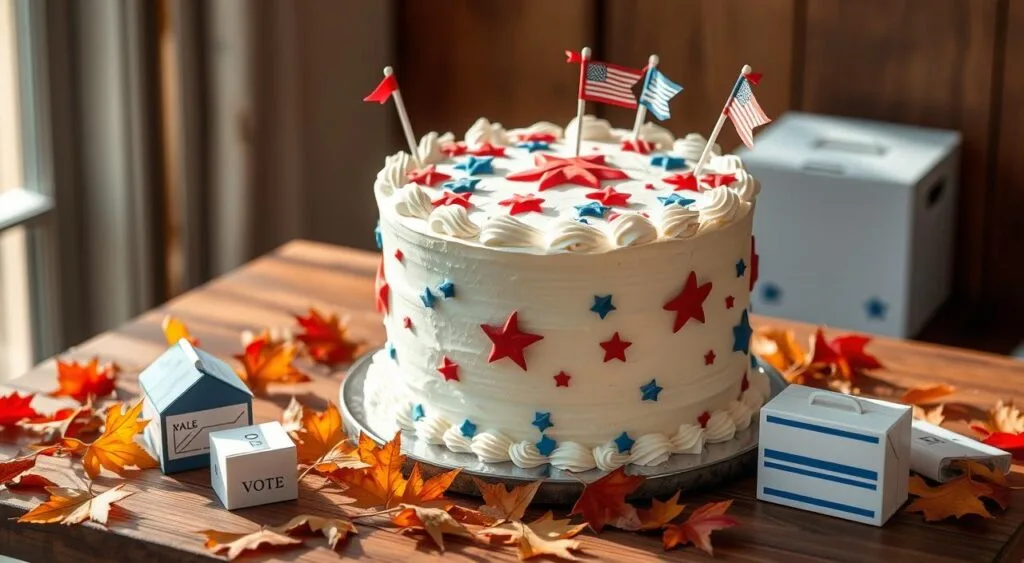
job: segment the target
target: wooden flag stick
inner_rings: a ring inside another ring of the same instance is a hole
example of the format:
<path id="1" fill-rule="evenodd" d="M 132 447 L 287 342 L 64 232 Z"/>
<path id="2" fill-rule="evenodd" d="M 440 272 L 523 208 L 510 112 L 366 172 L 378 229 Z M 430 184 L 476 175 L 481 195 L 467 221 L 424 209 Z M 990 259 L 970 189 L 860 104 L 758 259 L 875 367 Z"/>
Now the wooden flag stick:
<path id="1" fill-rule="evenodd" d="M 396 88 L 393 93 L 393 97 L 407 142 L 409 146 L 411 156 L 417 169 L 422 168 L 422 164 L 418 154 L 418 148 L 408 115 L 400 92 L 400 89 Z M 384 77 L 393 75 L 393 68 L 387 65 L 383 70 Z"/>
<path id="2" fill-rule="evenodd" d="M 585 101 L 583 97 L 583 90 L 585 81 L 587 64 L 591 56 L 591 49 L 585 46 L 581 51 L 580 74 L 578 97 L 578 101 L 577 106 L 575 156 L 579 157 L 581 148 L 582 130 L 585 108 Z"/>
<path id="3" fill-rule="evenodd" d="M 722 111 L 707 143 L 694 170 L 694 176 L 699 176 L 721 131 L 727 116 L 727 110 L 738 90 L 745 75 L 749 74 L 753 69 L 748 65 L 744 65 L 723 107 Z"/>
<path id="4" fill-rule="evenodd" d="M 638 140 L 640 129 L 646 117 L 647 107 L 642 103 L 638 103 L 637 110 L 632 133 L 632 138 L 634 141 Z M 651 74 L 657 67 L 659 63 L 659 57 L 653 53 L 649 58 L 648 66 L 643 87 L 641 91 L 641 99 L 649 84 Z"/>

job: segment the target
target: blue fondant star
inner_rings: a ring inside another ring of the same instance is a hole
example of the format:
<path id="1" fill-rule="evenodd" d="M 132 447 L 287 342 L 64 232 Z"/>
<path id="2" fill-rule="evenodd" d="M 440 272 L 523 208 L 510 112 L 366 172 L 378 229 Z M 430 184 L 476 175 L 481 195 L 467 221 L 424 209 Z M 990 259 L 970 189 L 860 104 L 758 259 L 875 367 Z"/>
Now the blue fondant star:
<path id="1" fill-rule="evenodd" d="M 480 157 L 474 156 L 469 156 L 464 160 L 456 164 L 453 169 L 465 171 L 468 174 L 472 175 L 481 174 L 493 174 L 493 156 Z"/>
<path id="2" fill-rule="evenodd" d="M 745 272 L 747 267 L 745 261 L 741 258 L 736 264 L 736 277 L 738 278 L 743 276 Z"/>
<path id="3" fill-rule="evenodd" d="M 659 167 L 666 171 L 685 168 L 686 163 L 685 159 L 676 156 L 668 155 L 656 155 L 651 157 L 651 166 Z"/>
<path id="4" fill-rule="evenodd" d="M 879 298 L 877 297 L 873 297 L 865 303 L 865 308 L 868 318 L 874 320 L 884 320 L 888 309 L 888 304 Z"/>
<path id="5" fill-rule="evenodd" d="M 481 180 L 480 178 L 463 177 L 456 180 L 444 182 L 443 187 L 455 193 L 471 193 L 475 192 L 476 186 Z"/>
<path id="6" fill-rule="evenodd" d="M 659 395 L 663 388 L 657 385 L 656 380 L 652 379 L 650 382 L 640 387 L 642 394 L 642 401 L 657 401 Z"/>
<path id="7" fill-rule="evenodd" d="M 610 208 L 600 204 L 601 203 L 595 201 L 590 203 L 575 206 L 579 218 L 588 217 L 603 218 Z"/>
<path id="8" fill-rule="evenodd" d="M 598 314 L 602 320 L 612 311 L 616 310 L 616 308 L 612 303 L 612 295 L 607 295 L 602 296 L 594 295 L 594 302 L 590 310 Z"/>
<path id="9" fill-rule="evenodd" d="M 749 352 L 749 345 L 752 332 L 747 311 L 744 309 L 739 324 L 733 327 L 734 339 L 733 351 L 739 351 L 745 354 Z"/>
<path id="10" fill-rule="evenodd" d="M 626 453 L 631 449 L 635 442 L 635 440 L 631 439 L 625 431 L 612 441 L 616 444 L 619 453 Z"/>
<path id="11" fill-rule="evenodd" d="M 468 438 L 472 438 L 475 434 L 477 430 L 477 426 L 468 419 L 465 419 L 460 427 L 460 431 L 463 436 Z"/>
<path id="12" fill-rule="evenodd" d="M 389 341 L 385 343 L 385 348 L 389 356 L 393 360 L 397 360 L 397 351 L 393 344 Z"/>
<path id="13" fill-rule="evenodd" d="M 761 288 L 762 298 L 765 303 L 776 304 L 781 301 L 782 291 L 778 285 L 768 282 L 770 283 L 762 283 Z"/>
<path id="14" fill-rule="evenodd" d="M 411 413 L 413 421 L 418 421 L 424 418 L 425 416 L 424 410 L 422 404 L 417 404 L 412 407 Z"/>
<path id="15" fill-rule="evenodd" d="M 535 444 L 537 448 L 541 455 L 548 456 L 553 452 L 557 445 L 556 441 L 549 437 L 545 435 L 543 435 L 540 441 Z"/>
<path id="16" fill-rule="evenodd" d="M 433 308 L 434 303 L 436 298 L 431 292 L 429 287 L 426 287 L 420 297 L 420 298 L 424 306 L 428 308 Z"/>
<path id="17" fill-rule="evenodd" d="M 695 200 L 684 197 L 676 193 L 673 193 L 668 196 L 658 196 L 657 199 L 666 207 L 673 204 L 678 204 L 682 206 L 686 206 L 696 202 Z"/>
<path id="18" fill-rule="evenodd" d="M 375 237 L 376 245 L 378 249 L 382 249 L 383 245 L 382 239 L 382 235 L 379 220 L 374 229 L 374 233 Z"/>
<path id="19" fill-rule="evenodd" d="M 518 144 L 517 147 L 526 149 L 530 153 L 541 150 L 550 150 L 549 143 L 542 141 L 533 140 L 529 141 L 525 141 Z"/>
<path id="20" fill-rule="evenodd" d="M 539 431 L 543 433 L 547 429 L 554 426 L 550 419 L 552 418 L 550 412 L 536 412 L 534 420 L 531 424 L 538 428 Z"/>
<path id="21" fill-rule="evenodd" d="M 451 280 L 446 279 L 438 286 L 438 290 L 446 300 L 455 297 L 455 286 Z"/>

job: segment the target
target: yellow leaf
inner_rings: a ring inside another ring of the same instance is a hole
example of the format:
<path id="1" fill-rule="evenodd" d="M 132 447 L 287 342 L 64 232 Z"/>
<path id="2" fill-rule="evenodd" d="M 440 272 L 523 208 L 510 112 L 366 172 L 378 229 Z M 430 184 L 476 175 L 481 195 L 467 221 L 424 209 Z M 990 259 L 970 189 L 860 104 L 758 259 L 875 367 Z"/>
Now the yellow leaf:
<path id="1" fill-rule="evenodd" d="M 420 530 L 425 531 L 443 553 L 445 548 L 443 538 L 445 534 L 465 537 L 475 541 L 476 536 L 455 519 L 442 508 L 431 508 L 416 506 L 409 506 L 397 513 L 391 522 L 405 530 Z"/>
<path id="2" fill-rule="evenodd" d="M 357 534 L 357 528 L 348 520 L 326 518 L 310 515 L 301 515 L 293 518 L 288 522 L 280 526 L 273 527 L 272 530 L 289 535 L 302 531 L 307 531 L 311 533 L 321 533 L 328 539 L 328 544 L 332 549 L 336 549 L 339 542 L 351 534 Z"/>
<path id="3" fill-rule="evenodd" d="M 58 523 L 66 525 L 78 524 L 88 520 L 101 524 L 106 524 L 112 504 L 121 500 L 134 493 L 122 490 L 124 482 L 98 495 L 93 494 L 85 490 L 55 487 L 46 487 L 46 491 L 51 495 L 49 499 L 18 519 L 19 523 L 26 523 L 49 524 Z"/>
<path id="4" fill-rule="evenodd" d="M 135 436 L 143 431 L 150 421 L 138 419 L 142 409 L 142 401 L 123 411 L 123 403 L 116 403 L 107 408 L 104 432 L 93 442 L 86 447 L 83 458 L 83 466 L 90 479 L 95 479 L 100 473 L 101 467 L 114 472 L 123 477 L 126 469 L 133 466 L 142 469 L 158 467 L 158 462 L 145 449 L 135 442 Z M 73 446 L 82 443 L 75 439 L 66 439 Z"/>
<path id="5" fill-rule="evenodd" d="M 521 520 L 527 508 L 532 501 L 543 481 L 536 481 L 529 484 L 514 487 L 510 490 L 506 489 L 505 485 L 500 483 L 487 483 L 474 477 L 473 480 L 482 495 L 485 504 L 479 509 L 484 514 L 499 520 Z"/>
<path id="6" fill-rule="evenodd" d="M 527 560 L 538 556 L 549 555 L 568 560 L 578 560 L 569 551 L 581 551 L 580 541 L 571 539 L 549 539 L 536 534 L 529 526 L 519 523 L 521 534 L 518 545 L 518 552 L 520 560 Z"/>
<path id="7" fill-rule="evenodd" d="M 768 327 L 755 331 L 751 343 L 751 352 L 757 355 L 782 373 L 786 373 L 795 367 L 802 365 L 806 362 L 807 356 L 798 344 L 792 331 Z"/>
<path id="8" fill-rule="evenodd" d="M 191 335 L 186 325 L 179 319 L 170 315 L 166 315 L 162 322 L 162 329 L 168 344 L 172 346 L 176 344 L 182 339 L 189 341 L 194 347 L 199 347 L 199 341 Z"/>
<path id="9" fill-rule="evenodd" d="M 444 494 L 461 471 L 461 469 L 456 469 L 441 473 L 425 481 L 422 476 L 419 463 L 415 463 L 403 489 L 401 502 L 410 505 L 423 505 L 444 499 Z"/>
<path id="10" fill-rule="evenodd" d="M 321 413 L 303 408 L 299 430 L 290 434 L 296 444 L 297 456 L 300 464 L 313 465 L 315 470 L 322 473 L 330 472 L 342 467 L 359 468 L 369 466 L 362 462 L 356 452 L 356 447 L 350 443 L 343 428 L 340 413 L 333 403 L 328 403 L 327 409 Z"/>
<path id="11" fill-rule="evenodd" d="M 642 509 L 638 510 L 638 516 L 641 522 L 639 530 L 652 530 L 659 529 L 673 520 L 681 514 L 685 508 L 685 505 L 679 505 L 678 502 L 681 490 L 676 492 L 674 496 L 667 501 L 663 502 L 656 499 L 652 499 L 652 505 L 650 509 Z"/>
<path id="12" fill-rule="evenodd" d="M 290 537 L 279 532 L 268 528 L 261 528 L 257 531 L 249 533 L 240 533 L 224 532 L 216 530 L 203 530 L 198 532 L 206 537 L 205 547 L 213 553 L 218 554 L 225 552 L 228 560 L 232 560 L 247 551 L 257 551 L 263 548 L 295 546 L 302 544 L 302 540 Z"/>

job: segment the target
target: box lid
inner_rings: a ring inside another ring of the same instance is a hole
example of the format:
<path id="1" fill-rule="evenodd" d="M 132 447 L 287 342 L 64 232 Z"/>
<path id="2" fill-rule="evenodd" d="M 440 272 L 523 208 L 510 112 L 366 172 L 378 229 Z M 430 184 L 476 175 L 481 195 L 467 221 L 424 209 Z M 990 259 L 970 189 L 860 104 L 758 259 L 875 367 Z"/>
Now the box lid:
<path id="1" fill-rule="evenodd" d="M 800 385 L 790 385 L 764 406 L 763 411 L 791 414 L 827 422 L 834 426 L 840 426 L 847 429 L 858 429 L 874 435 L 886 434 L 906 413 L 910 407 L 884 401 L 851 396 L 824 390 L 815 389 Z"/>
<path id="2" fill-rule="evenodd" d="M 274 421 L 255 425 L 235 428 L 210 433 L 210 441 L 216 441 L 218 455 L 226 458 L 260 451 L 279 450 L 289 448 L 294 448 L 294 444 L 279 422 Z"/>
<path id="3" fill-rule="evenodd" d="M 243 394 L 251 397 L 252 393 L 231 367 L 222 360 L 192 346 L 188 340 L 183 338 L 169 348 L 139 375 L 140 384 L 157 411 L 162 413 L 180 397 L 189 391 L 202 377 L 207 376 L 219 380 Z"/>

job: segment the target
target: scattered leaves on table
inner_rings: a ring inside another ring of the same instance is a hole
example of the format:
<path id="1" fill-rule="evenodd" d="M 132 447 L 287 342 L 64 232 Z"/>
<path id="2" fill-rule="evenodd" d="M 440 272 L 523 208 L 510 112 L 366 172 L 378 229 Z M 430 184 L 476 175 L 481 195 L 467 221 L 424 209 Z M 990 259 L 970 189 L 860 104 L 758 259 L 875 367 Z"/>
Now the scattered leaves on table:
<path id="1" fill-rule="evenodd" d="M 708 503 L 694 510 L 684 523 L 678 524 L 670 524 L 665 527 L 662 538 L 663 547 L 666 551 L 678 546 L 690 543 L 709 554 L 713 555 L 711 536 L 712 532 L 736 526 L 737 522 L 734 518 L 726 514 L 731 505 L 732 499 L 720 502 Z"/>
<path id="2" fill-rule="evenodd" d="M 203 530 L 198 532 L 206 537 L 205 547 L 214 554 L 225 553 L 227 560 L 233 560 L 243 553 L 253 551 L 259 551 L 269 548 L 277 548 L 292 547 L 303 544 L 302 540 L 286 535 L 278 531 L 262 526 L 259 530 L 247 533 L 240 533 L 224 532 L 216 530 Z"/>
<path id="3" fill-rule="evenodd" d="M 115 382 L 118 370 L 114 364 L 100 364 L 98 358 L 94 358 L 85 363 L 70 361 L 56 360 L 58 372 L 58 389 L 50 394 L 56 397 L 66 396 L 84 404 L 92 398 L 104 398 L 112 394 L 115 388 Z"/>
<path id="4" fill-rule="evenodd" d="M 183 338 L 192 344 L 195 348 L 200 346 L 199 340 L 192 336 L 186 324 L 179 319 L 170 315 L 164 317 L 161 325 L 167 344 L 172 346 L 178 343 Z"/>
<path id="5" fill-rule="evenodd" d="M 35 466 L 36 462 L 36 455 L 29 455 L 4 461 L 0 461 L 0 484 L 4 484 L 13 480 L 17 477 Z"/>
<path id="6" fill-rule="evenodd" d="M 417 506 L 407 506 L 393 516 L 392 523 L 404 530 L 423 531 L 428 535 L 442 552 L 445 550 L 444 541 L 445 534 L 463 537 L 473 540 L 477 539 L 475 535 L 461 523 L 456 520 L 443 508 L 433 508 Z"/>
<path id="7" fill-rule="evenodd" d="M 473 481 L 481 493 L 484 503 L 479 510 L 484 514 L 497 520 L 521 520 L 543 481 L 536 481 L 526 485 L 516 486 L 509 490 L 501 483 L 495 483 L 491 484 L 474 477 Z"/>
<path id="8" fill-rule="evenodd" d="M 5 396 L 0 396 L 0 427 L 9 427 L 26 419 L 39 416 L 35 409 L 30 406 L 35 394 L 20 395 L 17 391 L 13 391 Z"/>
<path id="9" fill-rule="evenodd" d="M 913 418 L 927 422 L 934 425 L 939 426 L 944 422 L 945 419 L 943 403 L 929 409 L 924 408 L 917 405 L 912 405 L 912 412 Z"/>
<path id="10" fill-rule="evenodd" d="M 283 411 L 281 423 L 284 430 L 289 433 L 297 431 L 302 428 L 302 419 L 305 408 L 293 395 L 288 405 Z"/>
<path id="11" fill-rule="evenodd" d="M 988 432 L 984 427 L 972 426 L 973 429 L 982 435 L 981 441 L 986 444 L 1003 450 L 1010 453 L 1015 461 L 1024 461 L 1024 433 L 992 432 Z"/>
<path id="12" fill-rule="evenodd" d="M 979 427 L 989 433 L 995 433 L 1018 434 L 1024 431 L 1024 414 L 1011 402 L 1004 402 L 1000 400 L 989 410 L 987 420 L 983 421 L 976 421 L 972 423 L 972 427 Z"/>
<path id="13" fill-rule="evenodd" d="M 526 525 L 537 535 L 548 540 L 567 539 L 574 537 L 589 527 L 588 523 L 575 524 L 569 519 L 555 519 L 552 512 L 548 512 Z M 491 544 L 512 545 L 518 543 L 522 535 L 522 529 L 519 522 L 510 521 L 480 530 L 477 535 L 486 538 Z"/>
<path id="14" fill-rule="evenodd" d="M 638 510 L 638 515 L 640 522 L 639 530 L 645 531 L 659 529 L 666 525 L 680 515 L 685 510 L 685 505 L 677 504 L 682 491 L 677 491 L 674 496 L 667 501 L 663 502 L 653 498 L 651 508 Z"/>
<path id="15" fill-rule="evenodd" d="M 357 447 L 350 442 L 342 426 L 341 416 L 336 406 L 329 402 L 325 411 L 319 412 L 306 408 L 301 408 L 300 429 L 289 433 L 295 444 L 299 464 L 310 466 L 316 471 L 322 473 L 331 472 L 343 467 L 361 469 L 370 465 L 361 460 L 357 451 Z"/>
<path id="16" fill-rule="evenodd" d="M 796 341 L 792 331 L 770 328 L 756 330 L 751 343 L 752 351 L 782 373 L 788 382 L 845 392 L 855 391 L 860 374 L 881 368 L 882 364 L 876 357 L 865 350 L 872 338 L 863 335 L 855 334 L 840 335 L 830 340 L 826 339 L 823 329 L 819 328 L 811 337 L 808 351 L 804 351 Z"/>
<path id="17" fill-rule="evenodd" d="M 257 338 L 247 345 L 243 354 L 234 357 L 242 363 L 243 369 L 238 371 L 239 375 L 256 396 L 266 396 L 268 385 L 272 383 L 300 383 L 310 381 L 309 376 L 297 369 L 293 364 L 298 349 L 291 343 L 274 343 L 262 338 Z"/>
<path id="18" fill-rule="evenodd" d="M 1005 476 L 977 462 L 971 461 L 958 461 L 957 465 L 962 474 L 944 483 L 932 485 L 919 475 L 911 475 L 908 490 L 909 494 L 917 497 L 906 507 L 906 512 L 921 512 L 927 522 L 936 521 L 952 517 L 957 518 L 972 514 L 986 518 L 994 518 L 983 500 L 987 499 L 1004 509 L 1008 506 L 1010 486 Z"/>
<path id="19" fill-rule="evenodd" d="M 631 476 L 626 474 L 624 468 L 620 467 L 597 480 L 586 485 L 580 497 L 572 508 L 570 515 L 579 514 L 599 533 L 606 524 L 623 529 L 632 530 L 639 529 L 640 523 L 636 509 L 624 501 L 625 497 L 635 491 L 646 479 L 641 476 Z"/>
<path id="20" fill-rule="evenodd" d="M 49 487 L 57 487 L 58 484 L 39 474 L 27 473 L 23 473 L 13 480 L 0 484 L 7 489 L 14 492 L 35 491 L 42 491 Z"/>
<path id="21" fill-rule="evenodd" d="M 49 415 L 40 415 L 22 420 L 19 424 L 23 429 L 44 435 L 44 444 L 53 444 L 64 438 L 79 438 L 98 433 L 102 427 L 103 420 L 87 400 L 86 404 L 76 407 L 61 408 Z"/>
<path id="22" fill-rule="evenodd" d="M 123 483 L 96 495 L 89 491 L 77 489 L 56 487 L 47 487 L 46 491 L 51 495 L 49 499 L 18 519 L 19 523 L 53 524 L 57 523 L 67 525 L 79 524 L 87 520 L 106 525 L 112 505 L 134 493 L 123 490 Z"/>
<path id="23" fill-rule="evenodd" d="M 538 534 L 528 526 L 520 522 L 518 525 L 522 531 L 518 543 L 518 552 L 520 560 L 527 560 L 539 556 L 548 555 L 568 560 L 578 560 L 569 552 L 582 550 L 579 540 L 569 539 L 551 539 Z"/>
<path id="24" fill-rule="evenodd" d="M 322 534 L 327 540 L 329 546 L 333 549 L 337 549 L 338 544 L 352 534 L 358 534 L 357 530 L 353 523 L 347 520 L 327 518 L 311 515 L 300 515 L 293 518 L 288 522 L 272 529 L 278 532 L 291 535 L 299 533 Z"/>
<path id="25" fill-rule="evenodd" d="M 295 337 L 304 344 L 307 352 L 312 359 L 318 363 L 331 367 L 341 364 L 351 363 L 361 351 L 363 347 L 361 343 L 353 341 L 348 338 L 348 329 L 335 313 L 327 316 L 311 306 L 306 316 L 295 315 L 296 320 L 302 329 Z"/>
<path id="26" fill-rule="evenodd" d="M 128 467 L 143 469 L 157 467 L 159 462 L 135 441 L 135 436 L 142 433 L 149 421 L 138 419 L 142 409 L 142 401 L 138 401 L 135 405 L 126 409 L 122 403 L 118 402 L 107 408 L 103 433 L 92 443 L 86 444 L 74 438 L 64 439 L 65 445 L 75 453 L 82 453 L 84 469 L 90 478 L 95 479 L 103 467 L 123 477 Z"/>
<path id="27" fill-rule="evenodd" d="M 910 405 L 916 406 L 934 404 L 940 399 L 945 397 L 955 392 L 956 388 L 947 384 L 937 384 L 921 387 L 907 389 L 899 399 L 899 402 Z"/>

